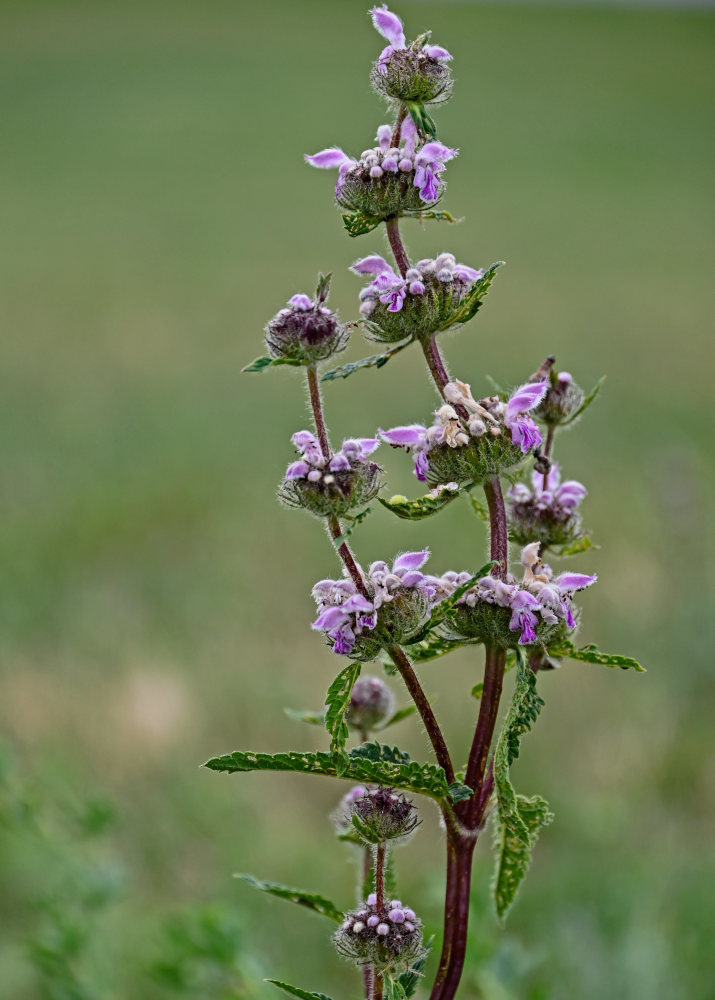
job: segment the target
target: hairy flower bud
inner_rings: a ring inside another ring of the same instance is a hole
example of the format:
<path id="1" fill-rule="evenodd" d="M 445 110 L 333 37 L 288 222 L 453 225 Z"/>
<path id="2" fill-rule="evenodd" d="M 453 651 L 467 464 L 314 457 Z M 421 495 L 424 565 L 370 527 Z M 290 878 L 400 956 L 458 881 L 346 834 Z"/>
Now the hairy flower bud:
<path id="1" fill-rule="evenodd" d="M 397 841 L 405 839 L 416 829 L 420 821 L 415 807 L 403 794 L 394 792 L 391 788 L 380 787 L 366 791 L 362 797 L 355 797 L 351 805 L 351 824 L 364 842 L 371 845 L 383 843 L 387 841 Z"/>
<path id="2" fill-rule="evenodd" d="M 556 426 L 566 421 L 576 412 L 583 402 L 584 398 L 583 390 L 573 380 L 569 372 L 558 372 L 553 369 L 554 357 L 549 355 L 538 371 L 532 377 L 532 381 L 547 381 L 547 391 L 539 404 L 533 411 L 535 418 L 550 426 Z"/>
<path id="3" fill-rule="evenodd" d="M 285 478 L 279 489 L 279 498 L 288 506 L 301 507 L 320 517 L 332 516 L 343 517 L 350 511 L 363 506 L 376 496 L 382 486 L 380 477 L 381 467 L 367 458 L 379 446 L 378 439 L 346 439 L 339 451 L 327 457 L 323 454 L 319 442 L 310 431 L 298 431 L 292 438 L 300 457 L 288 467 Z"/>
<path id="4" fill-rule="evenodd" d="M 406 968 L 424 953 L 422 945 L 422 925 L 412 909 L 402 906 L 401 900 L 391 900 L 379 912 L 375 894 L 371 894 L 360 909 L 346 913 L 344 921 L 333 937 L 334 944 L 341 955 L 353 961 L 359 966 L 372 966 L 377 970 Z"/>
<path id="5" fill-rule="evenodd" d="M 446 64 L 452 58 L 449 52 L 440 46 L 428 44 L 430 36 L 429 32 L 421 36 L 407 47 L 401 20 L 384 6 L 380 8 L 376 7 L 371 11 L 374 27 L 390 43 L 383 50 L 372 68 L 371 81 L 376 91 L 394 102 L 439 103 L 447 100 L 451 94 L 453 83 L 449 69 Z"/>
<path id="6" fill-rule="evenodd" d="M 324 305 L 329 289 L 330 279 L 330 275 L 320 279 L 314 299 L 305 294 L 294 295 L 287 304 L 286 308 L 280 310 L 266 326 L 265 343 L 271 358 L 279 358 L 307 365 L 311 365 L 328 358 L 344 349 L 349 337 L 349 330 L 339 323 L 335 314 Z"/>
<path id="7" fill-rule="evenodd" d="M 581 519 L 577 509 L 587 492 L 582 484 L 574 480 L 561 483 L 558 463 L 552 463 L 549 472 L 534 471 L 532 475 L 532 490 L 522 483 L 517 483 L 509 489 L 506 499 L 509 519 L 510 535 L 514 541 L 524 544 L 537 540 L 545 547 L 550 547 L 569 544 L 582 537 Z"/>
<path id="8" fill-rule="evenodd" d="M 351 268 L 355 274 L 372 275 L 373 279 L 360 293 L 360 310 L 368 336 L 377 341 L 395 343 L 410 337 L 423 338 L 451 327 L 461 318 L 460 307 L 478 280 L 483 277 L 484 272 L 456 262 L 453 254 L 445 253 L 434 259 L 424 259 L 416 263 L 403 278 L 379 255 L 373 255 L 357 261 Z"/>
<path id="9" fill-rule="evenodd" d="M 395 710 L 395 696 L 391 689 L 381 678 L 370 675 L 362 675 L 355 683 L 352 690 L 348 709 L 346 715 L 346 720 L 350 728 L 363 732 L 382 728 L 392 716 Z"/>

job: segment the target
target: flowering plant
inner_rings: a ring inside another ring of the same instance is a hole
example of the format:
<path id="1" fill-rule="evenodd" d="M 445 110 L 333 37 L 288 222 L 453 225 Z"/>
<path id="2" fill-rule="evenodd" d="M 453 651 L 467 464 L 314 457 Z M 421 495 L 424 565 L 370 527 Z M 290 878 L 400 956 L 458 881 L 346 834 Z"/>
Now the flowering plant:
<path id="1" fill-rule="evenodd" d="M 470 881 L 475 845 L 488 820 L 493 825 L 496 861 L 493 889 L 497 917 L 504 920 L 528 867 L 536 838 L 553 817 L 545 800 L 516 793 L 509 769 L 543 704 L 536 678 L 563 658 L 642 670 L 636 660 L 572 642 L 581 616 L 575 597 L 596 582 L 596 575 L 554 570 L 546 560 L 588 550 L 578 509 L 587 492 L 579 481 L 563 480 L 553 456 L 556 434 L 583 414 L 601 385 L 586 396 L 568 373 L 556 371 L 551 356 L 532 375 L 516 371 L 517 389 L 476 397 L 468 383 L 449 376 L 437 335 L 472 320 L 482 304 L 500 263 L 482 269 L 459 263 L 450 252 L 411 263 L 400 233 L 400 220 L 409 216 L 451 221 L 447 213 L 432 210 L 444 193 L 444 172 L 457 150 L 440 142 L 429 108 L 451 96 L 450 54 L 424 34 L 408 45 L 401 20 L 384 5 L 371 10 L 374 27 L 388 42 L 372 68 L 371 81 L 394 112 L 394 123 L 377 128 L 377 145 L 354 159 L 335 146 L 305 157 L 312 166 L 339 169 L 335 196 L 350 236 L 366 235 L 383 223 L 395 264 L 375 252 L 356 261 L 351 271 L 370 280 L 360 294 L 359 321 L 344 326 L 326 305 L 331 277 L 320 276 L 315 296 L 296 293 L 266 326 L 267 354 L 244 369 L 259 373 L 280 364 L 304 368 L 315 429 L 293 434 L 296 454 L 278 491 L 281 500 L 324 521 L 342 566 L 342 576 L 317 582 L 311 591 L 318 609 L 312 625 L 342 664 L 327 692 L 324 713 L 307 713 L 304 720 L 324 726 L 330 737 L 330 750 L 272 754 L 238 751 L 210 759 L 206 765 L 216 771 L 283 770 L 332 776 L 354 783 L 333 814 L 338 836 L 356 852 L 361 871 L 356 907 L 345 909 L 314 893 L 245 878 L 260 889 L 312 909 L 338 924 L 333 936 L 337 951 L 361 969 L 365 1000 L 406 1000 L 427 984 L 428 945 L 419 916 L 393 895 L 392 851 L 407 841 L 420 822 L 412 795 L 433 799 L 441 813 L 446 844 L 447 868 L 441 952 L 429 991 L 430 1000 L 452 1000 L 460 983 L 466 955 Z M 365 429 L 370 436 L 346 439 L 338 450 L 331 446 L 320 385 L 367 367 L 379 367 L 412 343 L 422 351 L 439 399 L 432 423 Z M 413 521 L 436 515 L 462 495 L 489 526 L 489 561 L 480 568 L 426 573 L 430 550 L 408 551 L 361 568 L 349 538 L 375 498 L 392 515 Z M 465 645 L 484 647 L 484 670 L 471 748 L 450 749 L 414 668 Z M 417 499 L 382 497 L 382 470 L 372 457 L 382 443 L 410 452 L 417 479 L 433 488 Z M 436 760 L 419 764 L 398 747 L 378 742 L 373 735 L 418 712 Z M 371 339 L 392 345 L 387 352 L 319 373 L 319 365 L 343 349 L 357 324 Z M 396 710 L 394 691 L 381 676 L 361 673 L 365 662 L 375 662 L 404 683 L 413 704 Z M 516 676 L 511 704 L 498 728 L 504 674 L 513 669 Z M 326 1000 L 325 995 L 271 979 L 290 996 Z M 509 541 L 520 544 L 520 579 L 511 572 Z M 486 507 L 472 494 L 481 488 Z M 501 479 L 510 483 L 505 502 Z"/>

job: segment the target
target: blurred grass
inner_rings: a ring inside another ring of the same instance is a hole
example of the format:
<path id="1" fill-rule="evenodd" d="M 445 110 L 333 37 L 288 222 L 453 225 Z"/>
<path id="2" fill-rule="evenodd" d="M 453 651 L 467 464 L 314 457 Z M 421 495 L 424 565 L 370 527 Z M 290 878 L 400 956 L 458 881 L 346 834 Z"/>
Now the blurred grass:
<path id="1" fill-rule="evenodd" d="M 358 285 L 345 269 L 358 254 L 381 248 L 379 235 L 349 241 L 331 205 L 332 178 L 302 166 L 301 154 L 336 143 L 356 153 L 369 144 L 383 113 L 367 87 L 367 66 L 379 48 L 361 3 L 87 3 L 5 3 L 0 14 L 0 121 L 3 137 L 0 195 L 0 422 L 2 723 L 20 766 L 59 795 L 98 789 L 120 806 L 118 846 L 131 877 L 103 945 L 111 998 L 155 996 L 142 965 L 165 915 L 190 903 L 222 900 L 239 910 L 270 974 L 344 996 L 353 978 L 334 958 L 323 924 L 256 897 L 229 877 L 236 868 L 351 900 L 352 874 L 324 819 L 336 796 L 331 785 L 276 776 L 220 779 L 195 767 L 211 754 L 241 746 L 275 750 L 308 745 L 317 736 L 282 716 L 282 706 L 318 707 L 336 665 L 307 626 L 311 583 L 336 567 L 319 525 L 271 502 L 290 453 L 289 434 L 308 420 L 300 388 L 289 372 L 240 377 L 240 366 L 261 352 L 261 326 L 292 292 L 312 288 L 318 269 L 335 271 L 333 303 L 351 319 Z M 508 385 L 523 380 L 549 351 L 587 387 L 604 371 L 609 379 L 597 406 L 558 449 L 569 474 L 590 484 L 586 517 L 603 549 L 577 561 L 601 580 L 585 598 L 584 640 L 640 656 L 650 671 L 642 678 L 571 663 L 540 682 L 548 705 L 517 769 L 519 787 L 546 795 L 558 813 L 489 968 L 504 985 L 524 958 L 528 981 L 547 998 L 705 1000 L 715 974 L 708 930 L 714 924 L 713 795 L 709 500 L 711 495 L 713 15 L 707 12 L 405 2 L 399 8 L 412 35 L 427 27 L 455 54 L 456 94 L 439 115 L 440 135 L 462 151 L 450 169 L 446 208 L 466 221 L 455 228 L 404 226 L 409 247 L 418 257 L 448 248 L 473 265 L 508 259 L 480 318 L 447 345 L 453 370 L 481 390 L 486 372 Z M 386 368 L 325 389 L 334 438 L 426 417 L 434 401 L 417 356 L 407 353 Z M 363 561 L 429 541 L 436 569 L 481 563 L 485 538 L 465 506 L 417 527 L 375 513 L 354 537 Z M 3 844 L 0 977 L 13 1000 L 37 996 L 23 948 L 34 921 L 30 900 L 43 878 L 31 848 Z M 464 696 L 479 675 L 472 655 L 462 654 L 422 670 L 452 740 L 466 748 L 474 707 Z M 438 829 L 430 815 L 402 862 L 403 894 L 434 923 L 439 912 Z M 404 456 L 386 454 L 391 491 L 415 491 Z M 486 956 L 499 938 L 486 909 L 474 925 Z M 415 754 L 426 754 L 423 737 L 406 722 L 399 736 Z M 476 881 L 485 892 L 491 867 L 485 842 Z M 473 963 L 487 996 L 498 1000 L 497 987 Z M 356 341 L 351 359 L 371 351 Z"/>

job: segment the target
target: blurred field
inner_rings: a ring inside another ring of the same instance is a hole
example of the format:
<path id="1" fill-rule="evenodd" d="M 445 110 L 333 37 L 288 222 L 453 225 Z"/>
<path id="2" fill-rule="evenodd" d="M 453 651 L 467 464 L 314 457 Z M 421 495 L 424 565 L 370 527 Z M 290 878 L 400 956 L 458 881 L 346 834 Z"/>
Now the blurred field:
<path id="1" fill-rule="evenodd" d="M 240 747 L 274 750 L 325 744 L 324 735 L 287 719 L 282 707 L 318 707 L 337 663 L 308 628 L 312 582 L 336 569 L 318 522 L 278 507 L 273 492 L 292 453 L 288 437 L 308 420 L 301 387 L 288 371 L 242 377 L 239 367 L 262 352 L 262 324 L 294 291 L 312 289 L 318 269 L 335 271 L 332 303 L 352 319 L 359 282 L 345 270 L 356 256 L 381 250 L 378 234 L 350 241 L 331 204 L 332 177 L 303 166 L 301 154 L 336 143 L 356 153 L 369 145 L 383 113 L 366 80 L 380 43 L 358 2 L 5 3 L 0 14 L 0 316 L 1 326 L 0 717 L 17 789 L 7 799 L 73 804 L 89 792 L 109 798 L 119 812 L 109 852 L 126 874 L 117 900 L 94 925 L 87 970 L 103 1000 L 146 1000 L 177 995 L 148 976 L 170 915 L 207 903 L 236 913 L 263 973 L 347 998 L 355 975 L 335 958 L 323 923 L 230 879 L 235 870 L 294 883 L 351 903 L 353 869 L 326 822 L 339 786 L 296 776 L 219 777 L 196 767 L 207 756 Z M 483 312 L 447 349 L 454 373 L 486 390 L 485 374 L 515 385 L 550 352 L 587 387 L 607 372 L 607 388 L 582 424 L 557 445 L 568 474 L 591 486 L 585 517 L 603 548 L 573 564 L 601 576 L 586 598 L 583 640 L 640 657 L 650 670 L 640 677 L 573 662 L 539 682 L 548 704 L 515 772 L 521 790 L 545 794 L 558 816 L 538 846 L 535 865 L 503 935 L 481 901 L 492 870 L 486 835 L 478 863 L 475 959 L 463 997 L 575 1000 L 706 1000 L 714 982 L 712 678 L 711 673 L 712 310 L 713 12 L 402 2 L 409 35 L 427 28 L 455 54 L 456 97 L 439 115 L 440 136 L 462 151 L 448 171 L 447 209 L 467 219 L 460 226 L 404 227 L 409 248 L 419 257 L 449 249 L 472 265 L 508 260 Z M 27 835 L 6 814 L 0 833 L 0 996 L 20 1000 L 42 997 L 25 949 L 42 919 L 34 902 L 85 849 L 70 836 L 66 850 Z M 326 387 L 326 404 L 334 438 L 426 418 L 434 400 L 417 354 L 408 352 L 387 367 Z M 376 513 L 354 535 L 363 561 L 430 542 L 436 570 L 481 564 L 485 540 L 466 506 L 416 526 Z M 466 653 L 422 669 L 452 739 L 466 747 L 475 706 L 465 696 L 479 677 L 479 663 Z M 436 927 L 442 866 L 436 818 L 429 809 L 422 831 L 402 857 L 401 893 Z M 391 492 L 416 490 L 403 455 L 384 454 Z M 393 732 L 417 757 L 428 753 L 417 727 L 407 722 Z M 356 336 L 350 358 L 373 352 Z"/>

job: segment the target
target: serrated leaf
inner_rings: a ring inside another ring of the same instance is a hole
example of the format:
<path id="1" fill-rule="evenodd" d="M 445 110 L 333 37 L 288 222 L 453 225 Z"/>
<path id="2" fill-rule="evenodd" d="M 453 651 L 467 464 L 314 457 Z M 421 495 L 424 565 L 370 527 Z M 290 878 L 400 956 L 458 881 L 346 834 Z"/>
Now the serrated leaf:
<path id="1" fill-rule="evenodd" d="M 518 650 L 517 675 L 513 698 L 498 740 L 494 755 L 494 778 L 497 797 L 498 828 L 494 840 L 497 857 L 496 870 L 493 885 L 494 900 L 499 919 L 503 920 L 511 905 L 530 863 L 531 851 L 537 839 L 539 830 L 553 819 L 545 800 L 537 796 L 531 799 L 516 793 L 510 779 L 510 766 L 519 755 L 521 738 L 535 722 L 544 703 L 536 690 L 536 676 L 530 668 L 522 652 Z"/>
<path id="2" fill-rule="evenodd" d="M 331 737 L 331 752 L 335 755 L 339 775 L 347 766 L 347 757 L 344 753 L 344 748 L 350 731 L 345 717 L 349 707 L 353 687 L 360 674 L 362 665 L 358 660 L 349 663 L 337 676 L 329 688 L 326 697 L 325 726 Z"/>
<path id="3" fill-rule="evenodd" d="M 379 503 L 402 519 L 411 520 L 420 520 L 430 516 L 440 511 L 466 490 L 448 483 L 438 487 L 425 496 L 412 500 L 400 495 L 394 496 L 388 500 L 378 496 Z"/>
<path id="4" fill-rule="evenodd" d="M 414 123 L 419 132 L 424 135 L 429 136 L 433 139 L 437 139 L 436 126 L 431 116 L 427 111 L 424 105 L 420 102 L 407 101 L 405 102 Z"/>
<path id="5" fill-rule="evenodd" d="M 459 781 L 455 781 L 449 785 L 448 789 L 450 797 L 455 804 L 471 798 L 473 791 L 471 787 Z"/>
<path id="6" fill-rule="evenodd" d="M 292 366 L 300 366 L 302 362 L 294 359 L 278 358 L 272 358 L 268 356 L 261 356 L 246 366 L 241 369 L 241 373 L 259 373 L 264 371 L 269 368 L 285 365 Z"/>
<path id="7" fill-rule="evenodd" d="M 480 309 L 494 279 L 498 268 L 503 265 L 505 261 L 496 261 L 484 273 L 482 277 L 475 282 L 462 300 L 451 322 L 458 323 L 465 323 L 472 319 Z"/>
<path id="8" fill-rule="evenodd" d="M 417 712 L 417 707 L 413 704 L 409 704 L 397 710 L 384 724 L 380 729 L 384 729 L 404 720 Z"/>
<path id="9" fill-rule="evenodd" d="M 596 398 L 607 376 L 602 376 L 595 385 L 591 392 L 584 399 L 582 403 L 576 411 L 569 417 L 561 423 L 561 426 L 566 426 L 577 420 Z"/>
<path id="10" fill-rule="evenodd" d="M 594 643 L 588 644 L 578 649 L 568 638 L 551 645 L 547 649 L 549 656 L 557 658 L 568 658 L 585 662 L 594 663 L 610 667 L 619 667 L 623 669 L 632 669 L 638 672 L 646 672 L 645 668 L 633 658 L 619 654 L 609 654 L 601 652 Z"/>
<path id="11" fill-rule="evenodd" d="M 398 981 L 408 999 L 414 996 L 421 979 L 423 978 L 423 971 L 434 941 L 434 937 L 432 937 L 425 943 L 423 954 L 413 962 L 410 968 L 399 975 Z"/>
<path id="12" fill-rule="evenodd" d="M 412 343 L 412 338 L 402 343 L 381 354 L 370 356 L 355 362 L 351 362 L 328 371 L 321 375 L 321 381 L 328 381 L 335 380 L 339 378 L 347 378 L 355 372 L 363 368 L 379 368 L 386 364 L 393 356 Z"/>
<path id="13" fill-rule="evenodd" d="M 341 923 L 345 914 L 330 900 L 317 893 L 312 893 L 271 882 L 258 880 L 249 874 L 237 873 L 233 876 L 263 892 L 307 908 L 337 923 Z"/>
<path id="14" fill-rule="evenodd" d="M 468 492 L 468 499 L 473 512 L 482 522 L 489 523 L 490 519 L 488 508 L 480 499 Z"/>
<path id="15" fill-rule="evenodd" d="M 351 214 L 342 214 L 342 218 L 344 227 L 350 236 L 354 238 L 369 233 L 379 226 L 382 220 L 378 218 L 370 216 L 358 211 Z"/>
<path id="16" fill-rule="evenodd" d="M 362 511 L 356 515 L 344 515 L 344 519 L 352 522 L 349 528 L 333 540 L 333 544 L 336 548 L 340 548 L 352 533 L 355 528 L 371 513 L 373 508 L 368 506 Z"/>
<path id="17" fill-rule="evenodd" d="M 462 585 L 456 589 L 450 596 L 434 606 L 429 619 L 421 631 L 411 640 L 404 643 L 409 646 L 426 638 L 432 630 L 438 626 L 446 617 L 459 600 L 479 579 L 487 574 L 495 564 L 496 560 L 490 560 Z"/>
<path id="18" fill-rule="evenodd" d="M 273 754 L 245 751 L 237 751 L 210 759 L 203 766 L 215 771 L 227 773 L 241 773 L 255 771 L 293 772 L 343 778 L 358 784 L 372 783 L 380 784 L 423 795 L 439 802 L 446 802 L 449 797 L 448 783 L 443 769 L 436 764 L 423 764 L 413 761 L 406 763 L 393 763 L 383 759 L 373 760 L 360 753 L 363 748 L 356 748 L 347 755 L 348 763 L 347 769 L 339 776 L 333 755 L 326 752 L 290 752 Z"/>
<path id="19" fill-rule="evenodd" d="M 397 745 L 391 746 L 374 741 L 368 741 L 354 748 L 351 752 L 351 757 L 356 758 L 363 758 L 375 762 L 381 762 L 385 761 L 391 763 L 407 764 L 410 760 L 410 756 L 408 752 L 401 750 Z"/>
<path id="20" fill-rule="evenodd" d="M 564 557 L 579 554 L 594 549 L 598 549 L 601 547 L 594 544 L 588 536 L 583 537 L 555 549 L 554 550 L 555 554 L 560 557 Z"/>
<path id="21" fill-rule="evenodd" d="M 305 990 L 287 983 L 271 979 L 266 979 L 265 981 L 274 985 L 290 995 L 300 998 L 300 1000 L 331 1000 L 331 998 L 324 994 Z"/>
<path id="22" fill-rule="evenodd" d="M 325 715 L 321 712 L 301 711 L 286 707 L 284 711 L 287 716 L 293 720 L 323 727 L 325 726 Z"/>

